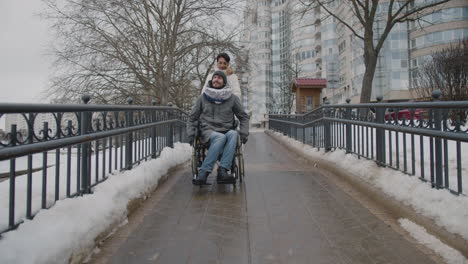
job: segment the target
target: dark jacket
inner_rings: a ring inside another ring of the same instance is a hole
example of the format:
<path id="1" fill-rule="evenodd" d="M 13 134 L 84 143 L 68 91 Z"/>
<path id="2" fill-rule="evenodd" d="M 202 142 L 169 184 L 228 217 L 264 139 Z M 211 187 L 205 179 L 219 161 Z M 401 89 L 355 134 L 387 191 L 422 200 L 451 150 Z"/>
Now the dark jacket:
<path id="1" fill-rule="evenodd" d="M 218 104 L 211 102 L 202 94 L 197 100 L 189 116 L 189 121 L 187 131 L 188 137 L 196 135 L 198 123 L 200 125 L 201 139 L 204 143 L 208 142 L 212 132 L 214 131 L 222 133 L 235 129 L 233 126 L 234 122 L 234 115 L 240 120 L 240 136 L 248 136 L 249 132 L 249 118 L 247 114 L 244 110 L 239 98 L 234 94 L 224 102 L 220 104 Z"/>

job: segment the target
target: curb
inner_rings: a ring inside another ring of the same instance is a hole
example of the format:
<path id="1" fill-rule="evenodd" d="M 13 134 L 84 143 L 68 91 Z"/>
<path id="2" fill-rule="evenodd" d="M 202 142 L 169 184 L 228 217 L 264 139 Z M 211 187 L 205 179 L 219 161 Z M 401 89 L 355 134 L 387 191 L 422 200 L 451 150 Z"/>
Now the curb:
<path id="1" fill-rule="evenodd" d="M 423 227 L 432 235 L 436 237 L 444 243 L 457 250 L 466 258 L 468 258 L 468 241 L 459 235 L 449 232 L 443 227 L 438 226 L 433 219 L 430 218 L 417 213 L 415 211 L 412 207 L 406 206 L 399 201 L 380 191 L 366 182 L 362 181 L 359 177 L 345 169 L 327 160 L 319 158 L 317 159 L 304 154 L 300 149 L 288 144 L 270 131 L 265 131 L 266 134 L 291 151 L 305 158 L 307 161 L 315 163 L 327 171 L 332 173 L 345 181 L 358 191 L 374 201 L 392 214 L 395 218 L 406 218 Z"/>

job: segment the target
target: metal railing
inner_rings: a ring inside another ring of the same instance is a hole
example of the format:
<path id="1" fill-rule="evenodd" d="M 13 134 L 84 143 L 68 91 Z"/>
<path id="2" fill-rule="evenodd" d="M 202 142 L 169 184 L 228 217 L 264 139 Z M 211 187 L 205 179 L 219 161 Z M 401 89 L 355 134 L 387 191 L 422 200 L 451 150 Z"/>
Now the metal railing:
<path id="1" fill-rule="evenodd" d="M 357 104 L 352 104 L 336 105 L 326 104 L 306 114 L 294 115 L 269 114 L 269 129 L 276 131 L 317 148 L 329 151 L 339 148 L 363 158 L 375 160 L 379 166 L 392 168 L 408 174 L 418 176 L 421 180 L 430 182 L 434 188 L 442 188 L 449 189 L 452 193 L 465 195 L 468 191 L 468 183 L 462 178 L 468 175 L 468 166 L 463 164 L 462 156 L 468 149 L 468 101 L 439 102 L 440 92 L 434 92 L 432 102 L 381 103 L 382 98 L 378 98 L 379 103 Z"/>
<path id="2" fill-rule="evenodd" d="M 105 180 L 112 173 L 130 169 L 136 164 L 148 159 L 157 157 L 165 146 L 173 147 L 174 141 L 185 141 L 187 114 L 177 108 L 169 106 L 149 106 L 133 106 L 131 97 L 128 101 L 129 105 L 86 105 L 91 97 L 83 95 L 83 105 L 11 104 L 0 104 L 0 117 L 4 117 L 10 131 L 0 143 L 0 162 L 2 170 L 9 169 L 1 173 L 0 192 L 0 234 L 15 228 L 25 219 L 32 219 L 39 210 L 50 208 L 57 200 L 92 193 L 92 188 Z"/>

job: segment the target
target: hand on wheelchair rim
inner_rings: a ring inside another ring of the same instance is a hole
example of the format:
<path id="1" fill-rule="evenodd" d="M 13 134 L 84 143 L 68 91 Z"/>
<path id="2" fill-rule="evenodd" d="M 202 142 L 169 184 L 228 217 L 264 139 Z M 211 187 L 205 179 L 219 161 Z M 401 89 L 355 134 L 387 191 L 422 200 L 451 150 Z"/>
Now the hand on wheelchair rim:
<path id="1" fill-rule="evenodd" d="M 241 137 L 241 140 L 242 144 L 247 144 L 245 143 L 249 140 L 248 139 L 247 137 Z"/>
<path id="2" fill-rule="evenodd" d="M 195 137 L 193 136 L 189 136 L 188 138 L 188 142 L 192 147 L 194 145 L 195 141 Z"/>

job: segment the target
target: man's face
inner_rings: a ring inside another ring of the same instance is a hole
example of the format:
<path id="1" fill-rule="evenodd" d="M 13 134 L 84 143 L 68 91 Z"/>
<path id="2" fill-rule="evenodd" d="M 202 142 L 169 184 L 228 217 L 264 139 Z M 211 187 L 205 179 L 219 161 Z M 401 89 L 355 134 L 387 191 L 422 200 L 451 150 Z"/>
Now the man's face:
<path id="1" fill-rule="evenodd" d="M 213 88 L 220 88 L 224 85 L 224 81 L 222 77 L 218 75 L 214 75 L 212 79 L 212 84 Z"/>
<path id="2" fill-rule="evenodd" d="M 229 63 L 222 57 L 220 57 L 217 61 L 217 65 L 218 69 L 223 70 L 225 70 L 229 65 Z"/>

